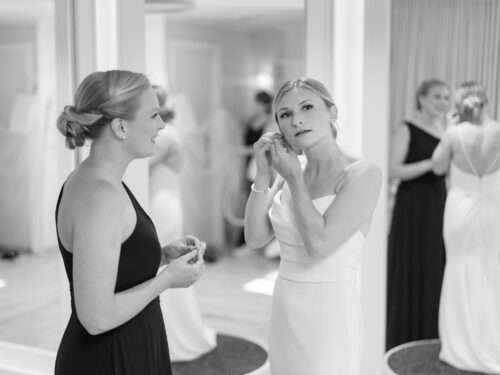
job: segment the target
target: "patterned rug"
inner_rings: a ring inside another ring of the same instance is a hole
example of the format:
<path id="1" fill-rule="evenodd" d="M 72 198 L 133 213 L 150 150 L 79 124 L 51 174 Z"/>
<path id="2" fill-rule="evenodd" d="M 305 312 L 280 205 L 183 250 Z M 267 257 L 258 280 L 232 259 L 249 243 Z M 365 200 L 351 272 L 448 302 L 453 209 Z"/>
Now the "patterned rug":
<path id="1" fill-rule="evenodd" d="M 243 375 L 260 368 L 267 361 L 267 353 L 263 348 L 256 344 L 242 338 L 219 334 L 217 337 L 217 347 L 213 350 L 205 355 L 193 361 L 185 362 L 176 362 L 172 364 L 173 374 L 176 375 Z"/>

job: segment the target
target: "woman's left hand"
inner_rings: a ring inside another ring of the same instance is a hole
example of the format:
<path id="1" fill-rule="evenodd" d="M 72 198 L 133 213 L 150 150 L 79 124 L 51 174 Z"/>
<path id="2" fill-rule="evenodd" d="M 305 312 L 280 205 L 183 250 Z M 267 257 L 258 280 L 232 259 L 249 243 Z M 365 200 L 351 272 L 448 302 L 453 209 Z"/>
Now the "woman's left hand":
<path id="1" fill-rule="evenodd" d="M 168 263 L 173 260 L 193 250 L 204 251 L 206 247 L 206 243 L 199 240 L 196 236 L 188 235 L 180 239 L 174 241 L 162 248 L 162 258 L 164 259 L 164 263 Z"/>
<path id="2" fill-rule="evenodd" d="M 297 154 L 281 140 L 277 139 L 278 140 L 274 140 L 273 144 L 270 150 L 271 156 L 271 163 L 273 168 L 286 180 L 291 178 L 298 177 L 301 173 L 301 168 L 299 160 Z"/>

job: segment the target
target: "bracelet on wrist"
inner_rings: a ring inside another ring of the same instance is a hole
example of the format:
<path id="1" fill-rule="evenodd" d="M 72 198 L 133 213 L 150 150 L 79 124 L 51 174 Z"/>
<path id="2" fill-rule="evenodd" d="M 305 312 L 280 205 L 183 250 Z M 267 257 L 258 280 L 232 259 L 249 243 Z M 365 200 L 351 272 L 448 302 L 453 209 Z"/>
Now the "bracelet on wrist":
<path id="1" fill-rule="evenodd" d="M 255 184 L 253 182 L 251 185 L 251 191 L 255 192 L 256 193 L 265 193 L 270 190 L 268 189 L 270 188 L 268 188 L 264 190 L 259 190 L 255 188 Z"/>

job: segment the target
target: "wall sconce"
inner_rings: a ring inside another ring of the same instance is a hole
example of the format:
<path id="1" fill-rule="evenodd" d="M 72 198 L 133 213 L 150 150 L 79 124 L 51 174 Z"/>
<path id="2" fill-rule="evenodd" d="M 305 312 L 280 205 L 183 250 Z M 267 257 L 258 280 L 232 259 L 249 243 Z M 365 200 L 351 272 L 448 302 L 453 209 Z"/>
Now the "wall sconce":
<path id="1" fill-rule="evenodd" d="M 274 79 L 270 73 L 265 72 L 261 72 L 256 75 L 255 80 L 255 84 L 258 89 L 265 90 L 269 91 L 273 89 L 274 83 Z"/>

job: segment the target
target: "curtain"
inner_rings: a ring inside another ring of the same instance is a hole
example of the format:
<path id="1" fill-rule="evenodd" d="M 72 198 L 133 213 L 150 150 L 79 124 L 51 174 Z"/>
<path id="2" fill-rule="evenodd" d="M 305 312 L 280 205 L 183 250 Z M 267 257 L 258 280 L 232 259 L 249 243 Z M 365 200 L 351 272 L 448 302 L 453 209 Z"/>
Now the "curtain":
<path id="1" fill-rule="evenodd" d="M 414 114 L 415 108 L 415 91 L 422 80 L 429 78 L 440 78 L 449 85 L 452 91 L 464 80 L 476 80 L 485 86 L 489 99 L 489 114 L 497 119 L 500 103 L 500 1 L 496 0 L 393 0 L 392 6 L 391 53 L 391 101 L 390 118 L 393 129 L 405 118 Z"/>

